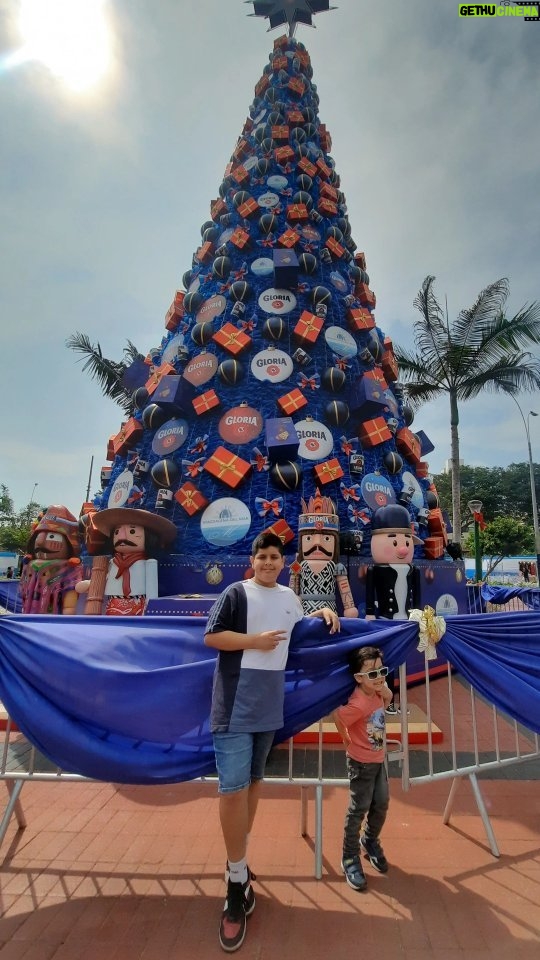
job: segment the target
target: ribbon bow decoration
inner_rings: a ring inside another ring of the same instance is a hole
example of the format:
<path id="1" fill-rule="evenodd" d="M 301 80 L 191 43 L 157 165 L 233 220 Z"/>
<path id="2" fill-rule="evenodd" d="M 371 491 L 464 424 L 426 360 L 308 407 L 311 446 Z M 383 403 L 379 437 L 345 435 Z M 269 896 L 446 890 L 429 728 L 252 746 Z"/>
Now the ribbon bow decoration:
<path id="1" fill-rule="evenodd" d="M 268 457 L 261 452 L 258 447 L 253 447 L 253 457 L 250 461 L 251 465 L 256 467 L 257 471 L 260 472 L 269 470 L 270 466 Z"/>
<path id="2" fill-rule="evenodd" d="M 344 482 L 340 482 L 340 491 L 343 497 L 347 501 L 352 498 L 355 501 L 359 501 L 361 497 L 361 488 L 359 484 L 352 484 L 349 488 Z"/>
<path id="3" fill-rule="evenodd" d="M 360 521 L 365 527 L 369 522 L 369 516 L 364 509 L 358 507 L 352 504 L 348 504 L 347 509 L 348 519 L 353 523 L 357 523 Z"/>
<path id="4" fill-rule="evenodd" d="M 261 497 L 255 497 L 255 504 L 259 516 L 264 517 L 271 511 L 275 516 L 279 516 L 282 512 L 283 508 L 283 498 L 279 496 L 270 501 L 269 501 Z"/>
<path id="5" fill-rule="evenodd" d="M 414 609 L 409 611 L 409 620 L 413 620 L 419 623 L 419 642 L 416 649 L 420 652 L 425 652 L 426 660 L 432 660 L 437 658 L 436 645 L 439 641 L 446 631 L 446 624 L 443 617 L 435 615 L 434 609 L 430 606 L 426 605 L 423 610 Z"/>
<path id="6" fill-rule="evenodd" d="M 358 451 L 359 441 L 355 438 L 348 438 L 344 435 L 339 438 L 341 442 L 341 449 L 343 453 L 347 456 L 349 456 L 353 453 Z"/>
<path id="7" fill-rule="evenodd" d="M 297 382 L 300 389 L 305 389 L 309 388 L 312 390 L 316 390 L 320 388 L 320 375 L 317 373 L 312 374 L 309 378 L 305 373 L 300 373 L 300 376 Z"/>

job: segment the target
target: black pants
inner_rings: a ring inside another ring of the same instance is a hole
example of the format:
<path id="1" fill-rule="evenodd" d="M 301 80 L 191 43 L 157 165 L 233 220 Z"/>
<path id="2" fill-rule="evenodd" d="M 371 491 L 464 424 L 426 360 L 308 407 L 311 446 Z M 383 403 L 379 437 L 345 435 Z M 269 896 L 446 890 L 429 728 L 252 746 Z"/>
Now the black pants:
<path id="1" fill-rule="evenodd" d="M 345 820 L 343 844 L 343 858 L 356 857 L 359 852 L 359 838 L 363 820 L 366 816 L 365 837 L 374 839 L 378 838 L 386 819 L 389 802 L 388 780 L 384 763 L 362 763 L 347 756 L 347 770 L 350 783 L 350 801 Z"/>

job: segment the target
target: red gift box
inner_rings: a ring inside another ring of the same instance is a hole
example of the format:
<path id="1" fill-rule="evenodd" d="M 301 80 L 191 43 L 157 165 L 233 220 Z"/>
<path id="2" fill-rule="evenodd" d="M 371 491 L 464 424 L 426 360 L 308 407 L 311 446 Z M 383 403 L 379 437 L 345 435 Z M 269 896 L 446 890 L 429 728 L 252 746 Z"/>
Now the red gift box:
<path id="1" fill-rule="evenodd" d="M 391 439 L 392 435 L 383 417 L 378 417 L 362 423 L 359 427 L 358 434 L 364 447 L 372 447 Z"/>
<path id="2" fill-rule="evenodd" d="M 320 196 L 324 197 L 330 200 L 335 203 L 339 202 L 338 201 L 338 192 L 333 186 L 328 183 L 322 183 L 320 190 Z"/>
<path id="3" fill-rule="evenodd" d="M 294 158 L 294 152 L 290 146 L 281 146 L 283 147 L 278 147 L 274 150 L 274 154 L 276 162 L 281 165 L 284 165 Z"/>
<path id="4" fill-rule="evenodd" d="M 281 413 L 289 416 L 296 412 L 305 406 L 308 402 L 306 398 L 298 388 L 296 388 L 281 397 L 277 401 L 277 405 Z"/>
<path id="5" fill-rule="evenodd" d="M 338 259 L 342 257 L 346 249 L 333 237 L 329 237 L 326 241 L 325 245 L 330 252 L 334 257 Z"/>
<path id="6" fill-rule="evenodd" d="M 272 68 L 276 73 L 280 70 L 287 70 L 288 64 L 288 59 L 285 55 L 281 54 L 274 57 L 272 61 Z"/>
<path id="7" fill-rule="evenodd" d="M 288 229 L 278 238 L 277 242 L 279 246 L 284 248 L 291 249 L 299 242 L 300 238 L 299 234 L 293 229 Z"/>
<path id="8" fill-rule="evenodd" d="M 388 389 L 388 385 L 385 379 L 384 374 L 381 368 L 376 366 L 368 370 L 364 374 L 364 376 L 379 383 L 382 389 L 384 390 Z"/>
<path id="9" fill-rule="evenodd" d="M 227 321 L 219 331 L 214 334 L 212 339 L 219 345 L 234 356 L 238 355 L 248 347 L 251 343 L 251 338 L 241 330 L 236 327 L 231 323 Z"/>
<path id="10" fill-rule="evenodd" d="M 233 233 L 230 238 L 230 242 L 236 247 L 240 250 L 244 250 L 249 245 L 250 237 L 249 233 L 239 226 Z"/>
<path id="11" fill-rule="evenodd" d="M 221 402 L 219 398 L 213 389 L 209 389 L 192 400 L 192 404 L 197 415 L 200 415 L 208 412 L 220 406 Z"/>
<path id="12" fill-rule="evenodd" d="M 228 450 L 224 446 L 219 446 L 211 457 L 204 463 L 203 468 L 213 476 L 225 483 L 230 487 L 234 489 L 248 476 L 252 469 L 251 464 Z"/>
<path id="13" fill-rule="evenodd" d="M 220 217 L 227 212 L 227 205 L 221 197 L 211 202 L 210 210 L 211 212 L 211 216 L 214 221 L 218 221 Z"/>
<path id="14" fill-rule="evenodd" d="M 376 296 L 365 283 L 358 283 L 355 287 L 355 295 L 363 306 L 369 306 L 374 308 L 376 304 Z"/>
<path id="15" fill-rule="evenodd" d="M 397 432 L 396 437 L 396 444 L 398 449 L 406 459 L 414 463 L 420 462 L 421 456 L 421 445 L 418 438 L 407 426 Z"/>
<path id="16" fill-rule="evenodd" d="M 383 341 L 384 345 L 384 349 L 385 351 L 390 350 L 394 351 L 393 350 L 393 344 L 392 340 L 389 336 L 385 336 Z"/>
<path id="17" fill-rule="evenodd" d="M 442 537 L 430 536 L 423 541 L 423 545 L 425 557 L 429 559 L 437 559 L 443 556 L 445 547 L 444 542 Z"/>
<path id="18" fill-rule="evenodd" d="M 281 124 L 279 125 L 272 126 L 271 131 L 271 137 L 276 141 L 283 141 L 288 142 L 289 136 L 289 129 L 288 125 Z"/>
<path id="19" fill-rule="evenodd" d="M 318 210 L 321 214 L 329 217 L 333 217 L 337 215 L 337 205 L 333 202 L 323 197 L 320 197 L 317 206 Z"/>
<path id="20" fill-rule="evenodd" d="M 242 131 L 242 134 L 249 134 L 253 129 L 254 125 L 253 120 L 251 117 L 247 117 L 244 124 Z"/>
<path id="21" fill-rule="evenodd" d="M 428 523 L 428 527 L 430 534 L 444 536 L 446 531 L 446 527 L 442 513 L 441 508 L 434 508 L 429 510 Z"/>
<path id="22" fill-rule="evenodd" d="M 307 157 L 303 157 L 297 164 L 297 169 L 311 177 L 315 177 L 317 173 L 317 168 Z"/>
<path id="23" fill-rule="evenodd" d="M 242 137 L 238 141 L 236 146 L 233 152 L 232 156 L 234 160 L 239 161 L 251 152 L 251 149 L 248 141 Z"/>
<path id="24" fill-rule="evenodd" d="M 304 124 L 305 121 L 302 112 L 298 110 L 289 110 L 286 115 L 287 122 L 290 124 Z"/>
<path id="25" fill-rule="evenodd" d="M 302 203 L 295 203 L 287 206 L 287 219 L 292 223 L 309 221 L 309 212 L 306 205 Z"/>
<path id="26" fill-rule="evenodd" d="M 295 52 L 295 57 L 299 60 L 301 65 L 304 70 L 310 66 L 310 57 L 307 50 L 301 50 L 297 49 Z"/>
<path id="27" fill-rule="evenodd" d="M 196 260 L 200 263 L 204 264 L 209 262 L 212 258 L 214 251 L 215 247 L 213 243 L 208 241 L 201 245 L 198 249 L 195 256 Z"/>
<path id="28" fill-rule="evenodd" d="M 155 368 L 146 382 L 144 386 L 150 395 L 154 392 L 164 376 L 175 375 L 176 371 L 173 365 L 167 363 Z"/>
<path id="29" fill-rule="evenodd" d="M 315 343 L 319 335 L 324 324 L 324 319 L 317 316 L 304 309 L 293 331 L 296 338 L 303 344 L 311 344 Z"/>
<path id="30" fill-rule="evenodd" d="M 285 520 L 282 517 L 262 532 L 266 533 L 273 533 L 280 537 L 284 545 L 294 540 L 294 533 Z"/>
<path id="31" fill-rule="evenodd" d="M 260 208 L 257 202 L 254 198 L 250 198 L 241 204 L 238 208 L 238 213 L 242 218 L 246 219 L 252 216 L 258 212 Z"/>
<path id="32" fill-rule="evenodd" d="M 231 171 L 231 176 L 234 181 L 239 185 L 241 185 L 249 182 L 250 178 L 250 174 L 242 164 L 240 164 Z"/>
<path id="33" fill-rule="evenodd" d="M 142 423 L 133 417 L 123 423 L 119 432 L 116 436 L 112 438 L 112 444 L 114 455 L 123 455 L 129 449 L 133 448 L 142 437 L 144 430 Z"/>
<path id="34" fill-rule="evenodd" d="M 208 501 L 197 487 L 192 483 L 188 481 L 174 494 L 174 498 L 187 513 L 191 516 L 195 514 L 208 505 Z"/>
<path id="35" fill-rule="evenodd" d="M 109 437 L 107 444 L 106 461 L 112 461 L 115 459 L 114 446 L 113 447 L 115 437 L 114 435 Z"/>
<path id="36" fill-rule="evenodd" d="M 422 478 L 426 478 L 429 474 L 429 463 L 425 461 L 420 461 L 416 466 L 416 472 L 418 477 Z"/>
<path id="37" fill-rule="evenodd" d="M 316 162 L 316 166 L 320 176 L 321 176 L 326 180 L 330 179 L 331 173 L 331 168 L 319 157 Z"/>
<path id="38" fill-rule="evenodd" d="M 375 326 L 375 321 L 369 310 L 362 308 L 349 308 L 347 311 L 347 319 L 351 329 L 356 332 L 364 331 L 373 329 Z"/>
<path id="39" fill-rule="evenodd" d="M 319 135 L 322 148 L 325 153 L 329 153 L 331 149 L 332 145 L 332 140 L 331 136 L 329 132 L 326 128 L 324 124 L 320 124 L 319 129 Z"/>
<path id="40" fill-rule="evenodd" d="M 264 74 L 257 83 L 255 87 L 255 92 L 256 96 L 262 96 L 269 86 L 270 81 L 268 75 Z"/>
<path id="41" fill-rule="evenodd" d="M 340 479 L 345 475 L 337 458 L 333 458 L 320 464 L 316 464 L 313 469 L 319 483 L 324 484 Z"/>
<path id="42" fill-rule="evenodd" d="M 289 41 L 288 36 L 284 34 L 274 40 L 274 50 L 280 50 L 287 49 Z"/>
<path id="43" fill-rule="evenodd" d="M 227 179 L 231 174 L 234 167 L 234 163 L 231 161 L 229 161 L 226 166 L 223 179 Z"/>
<path id="44" fill-rule="evenodd" d="M 166 314 L 165 321 L 166 330 L 172 331 L 176 330 L 181 320 L 184 316 L 184 311 L 183 302 L 185 294 L 184 291 L 177 291 L 174 300 Z"/>
<path id="45" fill-rule="evenodd" d="M 363 270 L 366 270 L 366 258 L 364 252 L 356 252 L 354 256 L 354 260 L 355 264 Z"/>
<path id="46" fill-rule="evenodd" d="M 306 87 L 305 83 L 298 77 L 290 78 L 287 84 L 287 88 L 296 95 L 301 98 L 305 94 Z"/>
<path id="47" fill-rule="evenodd" d="M 387 382 L 392 382 L 398 379 L 399 372 L 396 359 L 392 350 L 388 350 L 383 353 L 381 364 Z"/>

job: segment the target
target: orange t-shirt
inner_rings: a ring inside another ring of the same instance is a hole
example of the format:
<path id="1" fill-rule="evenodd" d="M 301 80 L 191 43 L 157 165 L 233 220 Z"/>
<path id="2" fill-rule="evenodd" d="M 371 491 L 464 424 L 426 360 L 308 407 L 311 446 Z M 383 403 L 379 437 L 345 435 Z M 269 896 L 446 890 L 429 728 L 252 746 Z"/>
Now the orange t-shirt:
<path id="1" fill-rule="evenodd" d="M 384 757 L 385 707 L 383 698 L 379 693 L 369 697 L 357 684 L 347 704 L 338 708 L 336 712 L 341 722 L 347 727 L 351 741 L 347 747 L 347 753 L 351 758 L 364 763 L 383 763 Z"/>

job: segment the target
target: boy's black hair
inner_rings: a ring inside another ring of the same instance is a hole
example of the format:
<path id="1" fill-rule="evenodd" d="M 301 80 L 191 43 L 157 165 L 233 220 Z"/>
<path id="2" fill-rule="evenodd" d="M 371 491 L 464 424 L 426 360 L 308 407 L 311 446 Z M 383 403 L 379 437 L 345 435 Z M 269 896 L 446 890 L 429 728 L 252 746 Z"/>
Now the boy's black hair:
<path id="1" fill-rule="evenodd" d="M 365 646 L 351 651 L 348 658 L 349 662 L 349 666 L 353 674 L 360 673 L 366 661 L 380 659 L 384 664 L 383 654 L 380 648 L 373 646 Z"/>
<path id="2" fill-rule="evenodd" d="M 271 547 L 277 547 L 282 557 L 284 554 L 284 545 L 282 540 L 277 534 L 270 532 L 263 532 L 257 536 L 253 542 L 252 547 L 251 556 L 255 557 L 258 551 L 264 549 Z"/>

